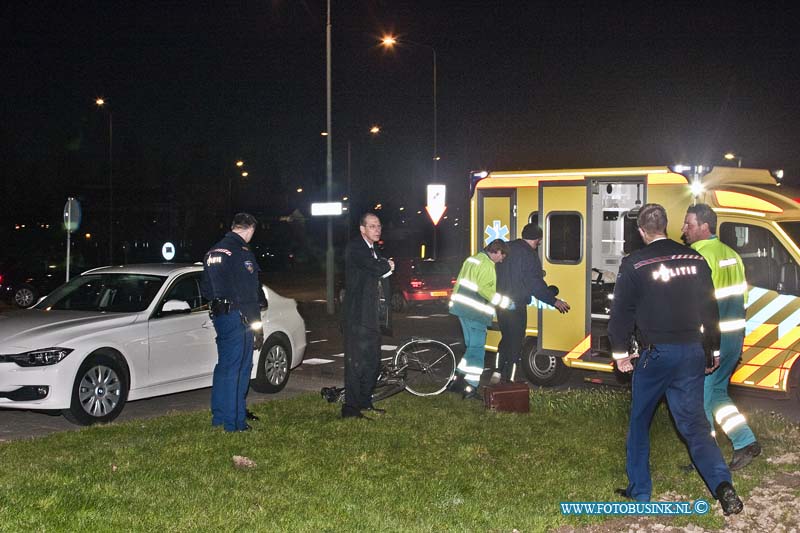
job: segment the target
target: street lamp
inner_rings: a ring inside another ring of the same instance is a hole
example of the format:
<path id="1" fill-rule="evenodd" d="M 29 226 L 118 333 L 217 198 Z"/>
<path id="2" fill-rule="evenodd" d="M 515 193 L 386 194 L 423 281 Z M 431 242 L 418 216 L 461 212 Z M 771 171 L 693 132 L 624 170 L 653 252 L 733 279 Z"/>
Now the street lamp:
<path id="1" fill-rule="evenodd" d="M 232 217 L 233 206 L 232 205 L 232 184 L 233 176 L 231 173 L 228 180 L 228 201 L 226 217 Z M 234 163 L 237 168 L 243 168 L 245 163 L 241 160 L 238 160 Z M 248 171 L 242 171 L 241 174 L 242 177 L 248 177 Z"/>
<path id="2" fill-rule="evenodd" d="M 333 162 L 332 155 L 332 90 L 331 59 L 331 34 L 332 30 L 331 17 L 331 0 L 327 0 L 326 47 L 326 131 L 328 135 L 326 135 L 326 202 L 330 203 L 332 199 Z M 326 310 L 329 315 L 335 314 L 334 289 L 334 258 L 332 217 L 328 216 L 327 221 L 326 275 Z"/>
<path id="3" fill-rule="evenodd" d="M 728 152 L 724 154 L 724 158 L 729 161 L 737 160 L 737 165 L 740 169 L 741 168 L 742 164 L 742 159 L 741 155 L 738 155 L 732 152 Z"/>
<path id="4" fill-rule="evenodd" d="M 108 187 L 109 231 L 109 264 L 113 264 L 113 130 L 112 113 L 110 108 L 106 107 L 108 116 L 108 155 L 109 159 L 108 182 Z M 101 109 L 105 107 L 107 103 L 104 98 L 98 97 L 95 101 L 96 106 Z"/>
<path id="5" fill-rule="evenodd" d="M 346 166 L 347 192 L 347 196 L 344 198 L 345 200 L 352 196 L 351 183 L 352 185 L 352 175 L 351 170 L 352 166 L 351 162 L 352 144 L 351 139 L 347 139 L 347 162 Z M 347 211 L 345 236 L 349 239 L 351 223 L 351 212 L 349 208 Z M 374 125 L 370 127 L 369 132 L 373 137 L 377 137 L 381 132 L 381 127 L 375 123 Z"/>
<path id="6" fill-rule="evenodd" d="M 433 177 L 434 181 L 438 179 L 438 162 L 440 158 L 438 154 L 437 137 L 437 127 L 438 123 L 437 116 L 437 56 L 435 48 L 430 45 L 407 40 L 399 40 L 393 36 L 384 36 L 381 41 L 381 45 L 388 49 L 392 48 L 396 45 L 402 45 L 404 44 L 426 48 L 432 52 L 433 66 L 433 152 L 432 156 L 433 162 Z"/>

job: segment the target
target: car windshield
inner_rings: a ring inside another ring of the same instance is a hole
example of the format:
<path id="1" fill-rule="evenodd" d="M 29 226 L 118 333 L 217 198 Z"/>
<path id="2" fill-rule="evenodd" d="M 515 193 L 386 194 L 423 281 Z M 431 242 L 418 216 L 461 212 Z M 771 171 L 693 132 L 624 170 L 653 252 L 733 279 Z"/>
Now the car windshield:
<path id="1" fill-rule="evenodd" d="M 77 277 L 56 290 L 35 306 L 37 309 L 54 310 L 125 312 L 140 312 L 147 308 L 164 282 L 167 277 L 141 274 L 101 274 L 97 273 Z"/>
<path id="2" fill-rule="evenodd" d="M 415 272 L 419 275 L 454 275 L 454 270 L 452 265 L 446 262 L 430 261 L 420 261 L 415 266 Z"/>

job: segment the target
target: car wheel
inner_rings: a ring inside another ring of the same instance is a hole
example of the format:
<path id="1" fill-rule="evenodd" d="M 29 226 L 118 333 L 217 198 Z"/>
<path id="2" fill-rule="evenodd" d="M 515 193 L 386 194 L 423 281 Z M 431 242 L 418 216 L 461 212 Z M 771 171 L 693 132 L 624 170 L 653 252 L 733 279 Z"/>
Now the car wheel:
<path id="1" fill-rule="evenodd" d="M 262 347 L 258 361 L 256 378 L 251 381 L 251 386 L 257 393 L 276 393 L 282 390 L 287 384 L 290 372 L 291 350 L 288 340 L 273 335 Z"/>
<path id="2" fill-rule="evenodd" d="M 401 292 L 393 292 L 391 299 L 391 307 L 394 312 L 405 312 L 408 308 L 408 303 L 404 297 Z"/>
<path id="3" fill-rule="evenodd" d="M 13 296 L 14 304 L 21 308 L 27 308 L 31 306 L 36 302 L 37 296 L 37 291 L 32 287 L 28 285 L 22 285 L 14 291 Z"/>
<path id="4" fill-rule="evenodd" d="M 569 373 L 569 369 L 562 361 L 562 357 L 553 355 L 549 355 L 538 352 L 536 339 L 530 338 L 526 344 L 524 349 L 522 362 L 525 373 L 529 381 L 536 385 L 549 387 L 561 384 L 567 380 Z"/>
<path id="5" fill-rule="evenodd" d="M 81 425 L 90 425 L 100 423 L 107 423 L 115 419 L 121 412 L 126 402 L 128 393 L 128 380 L 126 372 L 117 360 L 107 355 L 97 354 L 87 358 L 80 367 L 74 381 L 71 397 L 70 408 L 62 412 L 70 422 Z"/>

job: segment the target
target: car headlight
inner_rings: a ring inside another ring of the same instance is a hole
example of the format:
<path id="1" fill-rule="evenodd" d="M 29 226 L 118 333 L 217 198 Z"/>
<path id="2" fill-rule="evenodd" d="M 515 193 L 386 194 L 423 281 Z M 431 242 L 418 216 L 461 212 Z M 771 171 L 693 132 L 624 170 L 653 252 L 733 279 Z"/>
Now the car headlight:
<path id="1" fill-rule="evenodd" d="M 46 366 L 56 364 L 62 360 L 73 351 L 73 349 L 56 347 L 51 347 L 8 356 L 8 358 L 20 366 L 25 367 Z"/>

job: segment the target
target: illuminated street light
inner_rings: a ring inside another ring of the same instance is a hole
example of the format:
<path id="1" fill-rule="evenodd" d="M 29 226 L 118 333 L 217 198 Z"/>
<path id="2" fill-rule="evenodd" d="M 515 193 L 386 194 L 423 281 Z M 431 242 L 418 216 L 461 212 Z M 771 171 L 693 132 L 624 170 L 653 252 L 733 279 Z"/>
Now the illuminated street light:
<path id="1" fill-rule="evenodd" d="M 108 185 L 109 231 L 109 264 L 113 264 L 113 128 L 112 113 L 110 108 L 106 107 L 108 116 L 108 154 L 109 160 Z M 101 109 L 106 106 L 106 102 L 104 98 L 98 97 L 95 101 L 96 106 Z"/>
<path id="2" fill-rule="evenodd" d="M 742 157 L 732 152 L 728 152 L 724 154 L 724 158 L 729 161 L 737 160 L 737 165 L 740 169 L 742 165 Z"/>
<path id="3" fill-rule="evenodd" d="M 437 128 L 438 124 L 437 115 L 437 56 L 435 48 L 430 45 L 407 40 L 399 40 L 393 36 L 387 35 L 381 39 L 380 44 L 389 50 L 396 45 L 401 45 L 405 44 L 429 49 L 432 53 L 433 63 L 433 152 L 432 156 L 433 164 L 433 177 L 434 181 L 438 179 L 438 161 L 442 158 L 438 155 L 437 134 Z"/>
<path id="4" fill-rule="evenodd" d="M 297 193 L 301 193 L 303 192 L 303 188 L 302 187 L 298 187 L 296 190 Z"/>
<path id="5" fill-rule="evenodd" d="M 378 125 L 374 125 L 369 129 L 370 133 L 375 134 L 379 134 L 381 130 L 379 126 Z"/>
<path id="6" fill-rule="evenodd" d="M 231 173 L 228 180 L 228 197 L 226 218 L 230 216 L 233 210 L 232 201 L 232 186 L 233 176 Z M 234 163 L 235 167 L 239 168 L 243 168 L 244 164 L 244 160 L 236 160 Z M 248 177 L 248 172 L 243 170 L 241 173 L 241 177 Z"/>

